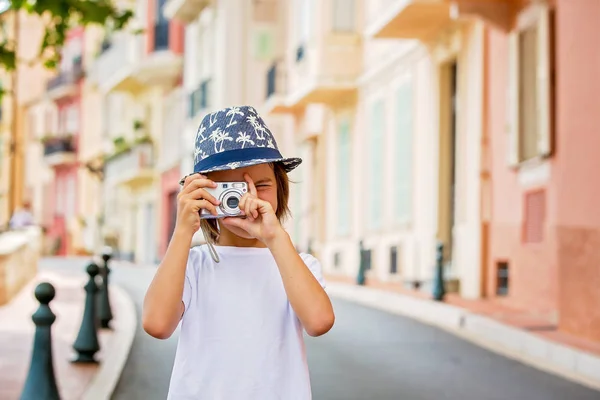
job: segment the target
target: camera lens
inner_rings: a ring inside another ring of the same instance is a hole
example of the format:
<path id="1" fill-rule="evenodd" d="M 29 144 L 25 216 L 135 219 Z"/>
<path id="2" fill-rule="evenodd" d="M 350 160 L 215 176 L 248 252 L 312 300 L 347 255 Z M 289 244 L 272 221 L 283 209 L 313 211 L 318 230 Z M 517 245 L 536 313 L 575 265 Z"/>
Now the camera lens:
<path id="1" fill-rule="evenodd" d="M 227 198 L 226 203 L 228 207 L 232 209 L 238 207 L 239 203 L 239 199 L 237 197 L 233 196 Z"/>

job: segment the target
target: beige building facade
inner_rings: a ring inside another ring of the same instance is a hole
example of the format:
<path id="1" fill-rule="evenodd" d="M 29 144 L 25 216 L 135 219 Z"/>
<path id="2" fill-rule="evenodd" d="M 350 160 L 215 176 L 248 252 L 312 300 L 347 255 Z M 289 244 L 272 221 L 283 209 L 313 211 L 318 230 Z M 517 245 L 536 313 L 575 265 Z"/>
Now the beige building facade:
<path id="1" fill-rule="evenodd" d="M 292 137 L 293 146 L 306 161 L 295 175 L 299 183 L 294 186 L 292 202 L 295 218 L 291 229 L 299 248 L 312 251 L 322 260 L 326 272 L 355 278 L 358 272 L 361 241 L 370 267 L 366 275 L 371 279 L 398 282 L 405 286 L 429 289 L 434 275 L 436 243 L 442 241 L 445 247 L 445 267 L 450 289 L 472 298 L 480 296 L 480 270 L 482 230 L 481 161 L 483 78 L 483 29 L 481 24 L 468 18 L 451 19 L 452 11 L 448 2 L 440 2 L 433 6 L 414 1 L 279 1 L 278 6 L 289 7 L 278 15 L 277 53 L 272 61 L 272 89 L 262 109 L 272 117 L 285 121 L 285 136 Z M 431 9 L 435 17 L 422 26 L 415 23 Z"/>

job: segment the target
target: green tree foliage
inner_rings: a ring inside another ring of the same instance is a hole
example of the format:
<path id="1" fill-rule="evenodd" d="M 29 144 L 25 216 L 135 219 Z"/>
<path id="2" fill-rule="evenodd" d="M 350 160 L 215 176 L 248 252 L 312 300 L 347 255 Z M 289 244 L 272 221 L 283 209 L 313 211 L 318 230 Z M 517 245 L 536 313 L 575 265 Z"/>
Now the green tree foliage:
<path id="1" fill-rule="evenodd" d="M 41 62 L 48 68 L 54 69 L 60 60 L 60 50 L 66 41 L 67 33 L 71 28 L 78 26 L 86 27 L 92 25 L 103 26 L 110 30 L 116 31 L 123 29 L 133 15 L 132 11 L 120 9 L 110 0 L 0 0 L 0 9 L 4 9 L 4 13 L 19 11 L 25 11 L 30 14 L 37 15 L 45 25 L 45 31 L 40 44 L 38 59 L 34 60 L 17 60 L 15 43 L 8 40 L 9 35 L 5 32 L 0 40 L 0 68 L 13 71 L 21 61 L 32 62 Z M 24 41 L 28 38 L 19 38 Z"/>

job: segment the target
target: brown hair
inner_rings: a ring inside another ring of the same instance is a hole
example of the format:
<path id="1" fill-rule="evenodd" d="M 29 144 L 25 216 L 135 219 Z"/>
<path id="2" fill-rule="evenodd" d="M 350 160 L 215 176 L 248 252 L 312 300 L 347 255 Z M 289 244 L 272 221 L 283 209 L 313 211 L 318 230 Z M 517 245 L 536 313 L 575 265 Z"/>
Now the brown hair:
<path id="1" fill-rule="evenodd" d="M 282 164 L 278 163 L 271 163 L 270 165 L 273 169 L 275 177 L 275 181 L 277 190 L 277 208 L 275 211 L 276 215 L 280 222 L 282 222 L 290 215 L 290 211 L 288 203 L 289 197 L 289 184 L 290 182 L 286 171 Z M 200 226 L 203 232 L 206 241 L 213 244 L 217 242 L 219 234 L 218 223 L 216 219 L 202 219 L 200 222 Z"/>

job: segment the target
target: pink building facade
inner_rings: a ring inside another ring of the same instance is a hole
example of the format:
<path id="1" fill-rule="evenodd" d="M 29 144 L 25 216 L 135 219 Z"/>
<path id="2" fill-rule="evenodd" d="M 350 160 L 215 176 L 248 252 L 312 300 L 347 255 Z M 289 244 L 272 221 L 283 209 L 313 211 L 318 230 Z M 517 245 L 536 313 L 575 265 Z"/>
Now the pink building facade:
<path id="1" fill-rule="evenodd" d="M 53 106 L 47 109 L 44 122 L 45 131 L 43 141 L 45 162 L 54 170 L 53 186 L 51 190 L 53 197 L 48 203 L 52 214 L 51 225 L 47 231 L 54 244 L 54 251 L 59 255 L 64 255 L 70 253 L 74 250 L 72 245 L 73 239 L 70 227 L 78 222 L 77 196 L 78 172 L 80 166 L 78 160 L 78 151 L 81 123 L 81 87 L 83 80 L 83 64 L 82 59 L 84 29 L 78 28 L 69 32 L 65 46 L 63 50 L 61 63 L 56 76 L 47 81 L 46 96 L 53 102 Z"/>
<path id="2" fill-rule="evenodd" d="M 491 183 L 491 213 L 485 282 L 486 295 L 502 297 L 508 304 L 542 313 L 554 318 L 560 331 L 590 340 L 600 341 L 600 312 L 594 305 L 600 303 L 600 215 L 598 208 L 600 189 L 594 182 L 600 168 L 598 127 L 600 123 L 600 81 L 596 78 L 600 67 L 600 49 L 596 40 L 600 35 L 600 3 L 596 0 L 554 0 L 545 11 L 522 3 L 509 32 L 490 26 L 486 33 L 486 90 L 485 99 L 486 121 L 485 129 L 489 138 Z"/>

